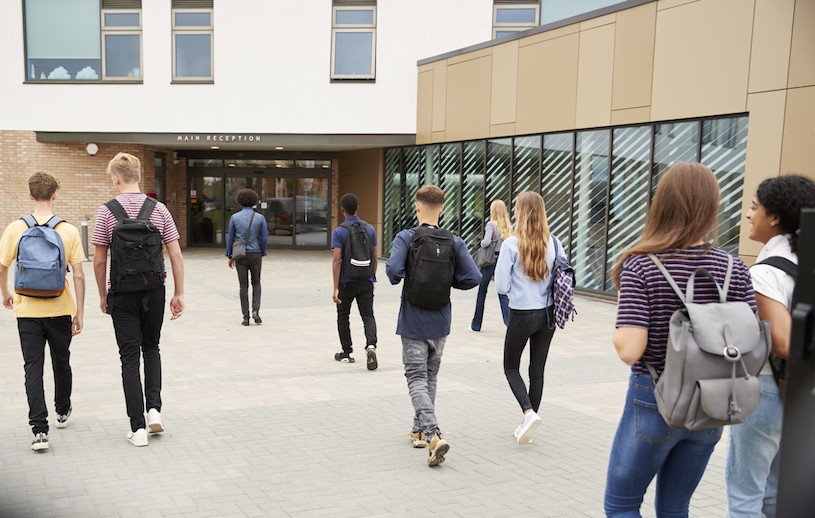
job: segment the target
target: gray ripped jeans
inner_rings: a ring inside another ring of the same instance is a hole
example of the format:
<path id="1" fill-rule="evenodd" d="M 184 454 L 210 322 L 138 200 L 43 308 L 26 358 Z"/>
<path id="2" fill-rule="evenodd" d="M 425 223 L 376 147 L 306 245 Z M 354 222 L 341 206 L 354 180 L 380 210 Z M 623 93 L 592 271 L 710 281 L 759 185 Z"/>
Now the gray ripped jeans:
<path id="1" fill-rule="evenodd" d="M 415 413 L 412 432 L 423 431 L 429 440 L 440 432 L 434 409 L 438 374 L 445 343 L 447 337 L 435 339 L 417 339 L 402 337 L 402 355 L 409 392 Z"/>

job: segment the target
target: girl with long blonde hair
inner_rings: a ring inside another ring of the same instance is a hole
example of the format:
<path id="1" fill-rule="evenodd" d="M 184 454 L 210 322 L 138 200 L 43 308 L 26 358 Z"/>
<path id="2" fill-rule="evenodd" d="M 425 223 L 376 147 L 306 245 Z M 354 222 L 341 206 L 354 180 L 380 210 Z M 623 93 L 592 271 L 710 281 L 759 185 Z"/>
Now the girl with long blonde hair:
<path id="1" fill-rule="evenodd" d="M 487 249 L 492 243 L 496 241 L 495 250 L 496 261 L 503 243 L 512 233 L 511 223 L 506 205 L 501 199 L 495 199 L 490 205 L 490 218 L 485 227 L 485 234 L 480 246 Z M 481 268 L 482 279 L 480 283 L 476 301 L 475 312 L 469 329 L 474 332 L 480 332 L 482 325 L 486 296 L 489 284 L 493 277 L 496 266 L 496 262 Z M 509 313 L 508 296 L 499 293 L 498 298 L 502 313 L 504 324 L 508 325 Z"/>
<path id="2" fill-rule="evenodd" d="M 515 430 L 515 438 L 519 444 L 529 443 L 541 420 L 537 413 L 541 402 L 544 377 L 544 369 L 555 328 L 551 272 L 556 258 L 556 250 L 566 260 L 562 247 L 550 233 L 543 199 L 537 192 L 524 192 L 518 196 L 515 206 L 516 227 L 515 234 L 504 241 L 495 272 L 497 292 L 509 296 L 510 313 L 504 347 L 504 371 L 510 387 L 518 402 L 524 415 L 523 421 Z M 530 345 L 529 383 L 528 390 L 520 373 L 520 359 L 528 341 Z"/>

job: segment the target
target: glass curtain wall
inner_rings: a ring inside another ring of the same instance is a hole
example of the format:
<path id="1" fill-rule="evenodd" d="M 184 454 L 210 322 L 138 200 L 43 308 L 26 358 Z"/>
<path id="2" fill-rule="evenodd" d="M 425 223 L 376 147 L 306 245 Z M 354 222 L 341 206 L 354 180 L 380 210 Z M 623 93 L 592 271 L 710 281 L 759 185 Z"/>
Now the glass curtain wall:
<path id="1" fill-rule="evenodd" d="M 736 255 L 738 247 L 746 156 L 747 116 L 731 117 L 504 138 L 435 145 L 388 149 L 385 154 L 385 224 L 383 250 L 387 255 L 393 237 L 399 230 L 416 225 L 413 201 L 419 186 L 431 183 L 439 184 L 445 190 L 445 207 L 442 224 L 460 235 L 472 252 L 481 240 L 491 200 L 502 199 L 511 211 L 518 194 L 528 190 L 540 191 L 544 198 L 551 232 L 558 237 L 576 270 L 577 287 L 584 291 L 612 294 L 614 290 L 610 272 L 621 253 L 639 240 L 656 183 L 665 170 L 677 161 L 700 161 L 712 169 L 719 182 L 722 196 L 717 230 L 719 246 Z"/>

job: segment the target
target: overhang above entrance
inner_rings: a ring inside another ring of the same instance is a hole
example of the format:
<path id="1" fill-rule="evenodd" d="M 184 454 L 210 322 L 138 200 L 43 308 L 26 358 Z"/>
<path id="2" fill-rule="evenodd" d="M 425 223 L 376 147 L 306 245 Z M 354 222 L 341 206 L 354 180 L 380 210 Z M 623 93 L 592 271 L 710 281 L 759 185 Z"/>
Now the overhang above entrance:
<path id="1" fill-rule="evenodd" d="M 163 147 L 179 150 L 198 150 L 271 151 L 312 151 L 335 152 L 373 148 L 411 146 L 415 144 L 415 134 L 280 134 L 258 133 L 114 133 L 92 132 L 38 132 L 36 136 L 39 142 L 85 142 L 135 144 Z"/>

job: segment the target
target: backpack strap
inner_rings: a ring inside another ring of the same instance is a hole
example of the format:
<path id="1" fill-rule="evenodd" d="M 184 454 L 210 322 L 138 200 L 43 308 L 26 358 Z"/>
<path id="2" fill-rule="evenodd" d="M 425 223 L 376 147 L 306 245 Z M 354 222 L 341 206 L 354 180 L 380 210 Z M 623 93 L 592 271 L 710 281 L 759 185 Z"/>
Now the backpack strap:
<path id="1" fill-rule="evenodd" d="M 107 202 L 105 205 L 119 222 L 130 219 L 120 202 L 114 198 Z"/>
<path id="2" fill-rule="evenodd" d="M 38 224 L 36 220 L 33 216 L 29 214 L 24 216 L 20 219 L 24 221 L 28 226 L 30 228 L 34 228 L 32 227 L 38 226 Z"/>
<path id="3" fill-rule="evenodd" d="M 253 213 L 250 217 L 249 223 L 244 235 L 241 237 L 246 241 L 248 241 L 249 235 L 251 231 L 253 220 L 256 214 L 256 213 L 253 208 Z"/>
<path id="4" fill-rule="evenodd" d="M 728 253 L 727 255 L 728 259 L 728 263 L 725 277 L 724 284 L 722 288 L 722 303 L 726 302 L 728 292 L 731 278 L 732 274 L 733 262 L 733 256 Z"/>
<path id="5" fill-rule="evenodd" d="M 768 265 L 781 270 L 796 279 L 797 279 L 798 267 L 795 263 L 790 260 L 780 256 L 773 256 L 767 258 L 760 262 L 756 263 L 756 265 Z"/>
<path id="6" fill-rule="evenodd" d="M 144 201 L 141 208 L 136 220 L 148 221 L 153 211 L 157 205 L 157 202 L 154 198 L 147 196 Z"/>
<path id="7" fill-rule="evenodd" d="M 58 216 L 54 215 L 46 222 L 46 226 L 47 226 L 52 229 L 55 229 L 57 225 L 63 222 L 64 222 L 64 220 Z"/>
<path id="8" fill-rule="evenodd" d="M 686 302 L 686 297 L 678 286 L 673 278 L 663 264 L 657 257 L 655 254 L 648 254 L 648 256 L 657 267 L 672 288 L 683 304 L 687 303 Z M 689 279 L 689 283 L 692 287 L 692 285 Z"/>

